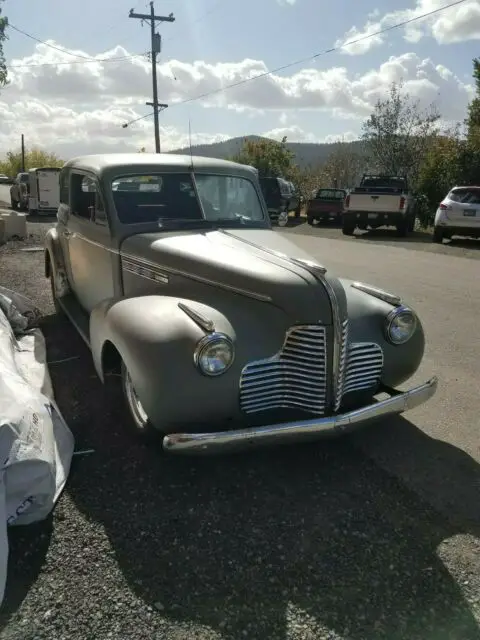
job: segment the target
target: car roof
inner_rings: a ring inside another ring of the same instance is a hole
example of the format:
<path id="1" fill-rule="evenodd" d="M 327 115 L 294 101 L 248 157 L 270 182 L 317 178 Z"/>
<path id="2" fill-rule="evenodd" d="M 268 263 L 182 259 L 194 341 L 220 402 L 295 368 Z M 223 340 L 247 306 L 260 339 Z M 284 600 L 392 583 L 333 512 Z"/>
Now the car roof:
<path id="1" fill-rule="evenodd" d="M 77 157 L 66 162 L 63 168 L 75 168 L 102 174 L 106 172 L 113 173 L 138 168 L 147 169 L 151 171 L 165 169 L 170 171 L 183 170 L 189 171 L 192 164 L 195 170 L 205 171 L 209 170 L 222 173 L 233 172 L 237 174 L 244 174 L 250 176 L 257 175 L 253 167 L 221 159 L 183 154 L 160 154 L 138 153 L 113 153 L 111 154 L 94 154 Z"/>
<path id="2" fill-rule="evenodd" d="M 480 186 L 478 185 L 457 185 L 459 186 L 452 187 L 451 191 L 458 189 L 480 189 Z"/>

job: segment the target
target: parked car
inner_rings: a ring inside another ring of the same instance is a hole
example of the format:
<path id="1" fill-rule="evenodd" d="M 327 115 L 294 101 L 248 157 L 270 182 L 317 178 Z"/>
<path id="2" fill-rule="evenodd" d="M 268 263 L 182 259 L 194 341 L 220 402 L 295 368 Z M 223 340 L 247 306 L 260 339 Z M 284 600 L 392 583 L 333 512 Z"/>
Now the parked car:
<path id="1" fill-rule="evenodd" d="M 10 178 L 6 175 L 2 173 L 0 173 L 0 184 L 8 184 L 12 182 L 11 178 Z"/>
<path id="2" fill-rule="evenodd" d="M 341 221 L 345 203 L 347 192 L 343 189 L 324 188 L 315 192 L 309 201 L 307 207 L 307 218 L 308 224 L 312 225 L 316 222 L 324 221 L 328 221 L 332 218 L 337 221 Z"/>
<path id="3" fill-rule="evenodd" d="M 413 231 L 415 226 L 415 199 L 410 195 L 406 178 L 397 176 L 373 175 L 364 175 L 359 185 L 347 195 L 345 203 L 345 211 L 342 218 L 342 228 L 344 235 L 353 235 L 356 228 L 365 230 L 368 228 L 375 229 L 381 226 L 395 226 L 399 235 L 404 236 Z"/>
<path id="4" fill-rule="evenodd" d="M 11 208 L 15 210 L 19 208 L 23 210 L 28 210 L 29 186 L 29 172 L 19 172 L 16 177 L 14 183 L 10 188 Z"/>
<path id="5" fill-rule="evenodd" d="M 57 225 L 46 234 L 45 269 L 57 310 L 68 316 L 91 350 L 95 368 L 101 380 L 115 388 L 125 406 L 129 424 L 140 436 L 160 432 L 164 449 L 173 452 L 209 452 L 249 446 L 316 439 L 327 434 L 340 434 L 358 429 L 373 420 L 399 414 L 428 400 L 437 390 L 435 377 L 407 391 L 394 390 L 416 372 L 423 358 L 425 339 L 418 315 L 397 296 L 368 285 L 337 278 L 284 235 L 273 230 L 255 171 L 247 166 L 217 159 L 164 154 L 114 154 L 79 157 L 66 163 L 60 174 L 61 196 Z M 153 175 L 156 191 L 122 190 L 125 180 L 142 184 Z M 375 399 L 379 392 L 387 392 L 388 399 Z"/>
<path id="6" fill-rule="evenodd" d="M 60 202 L 59 191 L 59 177 L 60 169 L 57 167 L 42 167 L 29 170 L 29 186 L 30 184 L 28 203 L 28 212 L 31 214 L 50 214 L 57 211 Z"/>
<path id="7" fill-rule="evenodd" d="M 293 184 L 281 178 L 275 177 L 260 177 L 260 185 L 267 207 L 270 218 L 272 221 L 277 223 L 281 226 L 285 226 L 288 222 L 288 215 L 290 211 L 298 211 L 299 216 L 300 197 Z"/>
<path id="8" fill-rule="evenodd" d="M 442 243 L 444 238 L 451 239 L 453 235 L 480 238 L 480 186 L 459 186 L 452 189 L 440 204 L 436 212 L 434 224 L 433 242 Z"/>

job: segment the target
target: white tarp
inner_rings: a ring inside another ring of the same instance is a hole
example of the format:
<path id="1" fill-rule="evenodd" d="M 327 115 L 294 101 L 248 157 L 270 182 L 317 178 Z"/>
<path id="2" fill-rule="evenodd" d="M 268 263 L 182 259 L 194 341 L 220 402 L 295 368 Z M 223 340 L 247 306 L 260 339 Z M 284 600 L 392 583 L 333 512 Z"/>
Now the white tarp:
<path id="1" fill-rule="evenodd" d="M 39 313 L 28 299 L 0 286 L 0 606 L 3 599 L 7 574 L 8 554 L 7 526 L 27 524 L 44 519 L 49 514 L 63 489 L 69 472 L 74 446 L 73 435 L 65 423 L 55 403 L 46 358 L 45 340 L 41 331 L 36 326 Z"/>

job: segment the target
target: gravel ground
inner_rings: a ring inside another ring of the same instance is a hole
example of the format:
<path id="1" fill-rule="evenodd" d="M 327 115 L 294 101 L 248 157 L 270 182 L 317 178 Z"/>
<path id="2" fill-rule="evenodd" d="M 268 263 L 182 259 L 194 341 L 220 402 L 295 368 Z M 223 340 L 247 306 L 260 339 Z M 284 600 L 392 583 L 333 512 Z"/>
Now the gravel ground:
<path id="1" fill-rule="evenodd" d="M 94 454 L 75 457 L 68 485 L 51 518 L 37 525 L 11 529 L 8 586 L 0 618 L 2 640 L 165 639 L 261 639 L 296 640 L 347 639 L 469 640 L 480 639 L 480 531 L 439 514 L 357 449 L 352 439 L 206 459 L 169 457 L 133 442 L 126 433 L 119 410 L 110 405 L 95 374 L 88 351 L 71 326 L 53 314 L 48 284 L 43 278 L 43 254 L 22 252 L 10 244 L 0 250 L 0 283 L 31 297 L 41 308 L 57 402 L 75 436 L 78 449 L 94 449 Z"/>

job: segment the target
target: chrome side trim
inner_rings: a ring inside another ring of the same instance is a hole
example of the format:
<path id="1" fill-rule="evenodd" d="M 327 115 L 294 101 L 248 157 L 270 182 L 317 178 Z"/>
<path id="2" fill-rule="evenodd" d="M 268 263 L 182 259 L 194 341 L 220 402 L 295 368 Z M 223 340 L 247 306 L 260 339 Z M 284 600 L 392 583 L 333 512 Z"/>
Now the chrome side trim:
<path id="1" fill-rule="evenodd" d="M 178 307 L 199 326 L 204 330 L 209 333 L 215 332 L 215 326 L 214 322 L 198 312 L 191 307 L 182 302 L 178 302 Z"/>
<path id="2" fill-rule="evenodd" d="M 220 453 L 235 450 L 243 450 L 253 447 L 297 442 L 314 441 L 324 437 L 332 437 L 359 430 L 372 421 L 403 413 L 423 404 L 435 394 L 438 384 L 438 378 L 434 377 L 423 384 L 402 393 L 394 393 L 389 398 L 343 414 L 303 421 L 296 421 L 251 428 L 203 433 L 172 433 L 163 437 L 163 447 L 167 452 L 182 454 L 195 453 L 199 454 Z M 388 428 L 389 420 L 384 424 Z"/>
<path id="3" fill-rule="evenodd" d="M 147 266 L 139 262 L 122 258 L 121 262 L 123 269 L 129 273 L 157 282 L 164 284 L 169 284 L 169 278 L 167 274 L 162 273 L 152 265 Z"/>
<path id="4" fill-rule="evenodd" d="M 402 299 L 398 296 L 385 291 L 376 287 L 371 286 L 361 282 L 352 282 L 351 287 L 361 291 L 396 307 L 401 305 Z"/>

